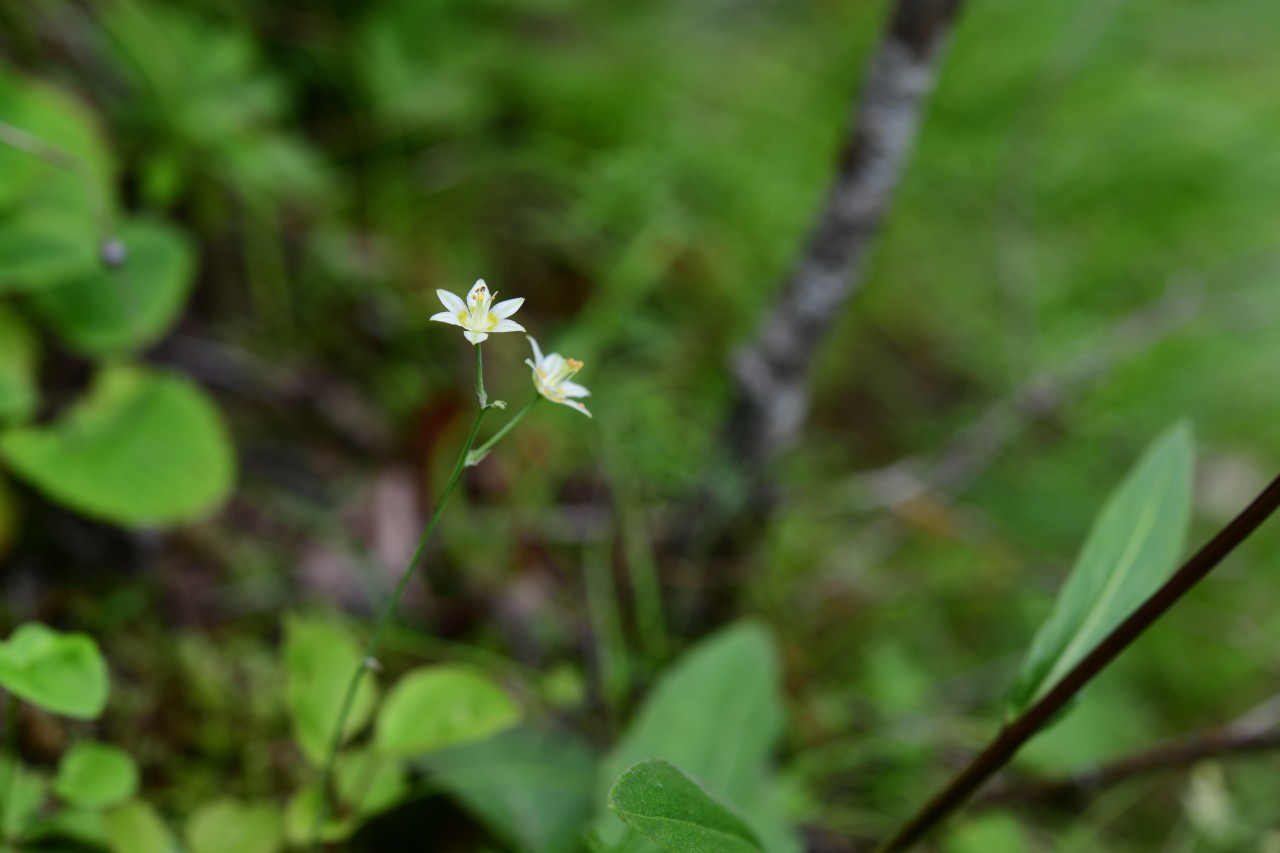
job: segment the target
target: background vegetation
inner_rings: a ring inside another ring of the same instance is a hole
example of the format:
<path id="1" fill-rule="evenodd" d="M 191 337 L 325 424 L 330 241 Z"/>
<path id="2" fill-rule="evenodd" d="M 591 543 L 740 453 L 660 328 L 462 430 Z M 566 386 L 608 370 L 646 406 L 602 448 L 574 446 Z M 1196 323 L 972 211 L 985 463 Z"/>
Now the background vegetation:
<path id="1" fill-rule="evenodd" d="M 502 682 L 535 718 L 602 749 L 616 742 L 659 671 L 713 624 L 752 615 L 775 636 L 786 693 L 777 766 L 786 810 L 813 849 L 842 849 L 885 832 L 992 731 L 1014 672 L 1104 498 L 1150 439 L 1180 417 L 1193 423 L 1199 449 L 1192 542 L 1227 519 L 1267 481 L 1280 457 L 1279 106 L 1266 82 L 1280 74 L 1275 3 L 1184 0 L 973 0 L 966 9 L 865 286 L 824 348 L 804 441 L 779 464 L 780 498 L 768 523 L 741 547 L 699 559 L 669 557 L 662 524 L 702 481 L 726 411 L 728 352 L 751 334 L 798 251 L 825 188 L 866 54 L 880 32 L 884 4 L 859 0 L 607 3 L 596 0 L 38 2 L 0 6 L 0 121 L 39 132 L 78 159 L 74 168 L 0 145 L 0 420 L 0 545 L 6 626 L 33 619 L 94 634 L 112 667 L 108 711 L 92 726 L 27 712 L 18 739 L 27 763 L 50 765 L 78 733 L 123 745 L 140 761 L 144 795 L 175 823 L 220 796 L 279 803 L 314 774 L 293 743 L 282 683 L 282 614 L 303 613 L 361 634 L 411 550 L 469 421 L 470 349 L 428 322 L 438 286 L 457 292 L 481 276 L 504 297 L 527 297 L 519 319 L 557 350 L 584 359 L 594 418 L 540 410 L 464 482 L 384 656 L 392 675 L 428 661 L 466 662 Z M 1014 769 L 1029 777 L 1065 773 L 1240 714 L 1272 695 L 1280 665 L 1279 532 L 1266 530 L 1094 686 L 1072 715 L 1033 744 Z M 977 813 L 939 843 L 951 851 L 1275 849 L 1280 780 L 1272 754 L 1129 781 L 1065 811 L 1016 806 Z M 423 824 L 442 851 L 506 844 L 435 789 L 365 826 L 358 849 L 421 850 Z M 968 477 L 898 499 L 902 462 L 944 459 L 1003 402 L 1011 437 Z M 523 401 L 525 343 L 510 335 L 486 345 L 490 395 Z M 86 309 L 115 274 L 96 257 L 102 238 L 118 233 L 130 248 L 131 310 Z M 657 574 L 671 595 L 663 626 L 645 619 L 644 581 Z M 1009 405 L 1031 386 L 1045 406 Z"/>

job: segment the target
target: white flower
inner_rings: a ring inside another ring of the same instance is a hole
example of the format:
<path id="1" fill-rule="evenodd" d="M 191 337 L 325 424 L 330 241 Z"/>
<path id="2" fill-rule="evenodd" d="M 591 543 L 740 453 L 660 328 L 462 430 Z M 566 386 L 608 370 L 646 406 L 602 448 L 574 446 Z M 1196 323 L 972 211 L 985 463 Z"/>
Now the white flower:
<path id="1" fill-rule="evenodd" d="M 584 387 L 570 380 L 584 366 L 582 362 L 574 359 L 567 359 L 556 352 L 544 357 L 535 338 L 526 335 L 532 346 L 535 360 L 524 360 L 533 369 L 533 381 L 539 394 L 553 402 L 569 406 L 590 417 L 590 413 L 583 404 L 571 398 L 581 398 L 589 396 L 590 392 Z"/>
<path id="2" fill-rule="evenodd" d="M 462 327 L 467 340 L 474 344 L 478 344 L 485 340 L 490 333 L 524 331 L 524 327 L 508 319 L 524 302 L 523 298 L 511 299 L 493 305 L 493 297 L 482 278 L 477 281 L 469 293 L 466 302 L 451 292 L 441 289 L 436 290 L 439 299 L 448 311 L 435 314 L 429 320 L 448 323 Z"/>

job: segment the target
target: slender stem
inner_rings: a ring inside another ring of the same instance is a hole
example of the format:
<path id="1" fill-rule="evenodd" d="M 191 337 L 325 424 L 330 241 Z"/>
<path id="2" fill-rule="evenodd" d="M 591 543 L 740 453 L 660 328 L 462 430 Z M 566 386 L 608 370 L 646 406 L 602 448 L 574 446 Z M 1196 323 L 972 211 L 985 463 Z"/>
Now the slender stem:
<path id="1" fill-rule="evenodd" d="M 488 404 L 487 397 L 484 385 L 483 371 L 482 348 L 481 344 L 477 343 L 474 347 L 476 354 L 476 381 L 475 392 L 481 409 L 486 409 Z"/>
<path id="2" fill-rule="evenodd" d="M 467 457 L 466 465 L 473 466 L 481 461 L 490 453 L 494 446 L 524 418 L 542 398 L 541 395 L 535 395 L 533 399 L 522 409 L 518 412 L 496 433 L 480 447 L 470 452 Z"/>
<path id="3" fill-rule="evenodd" d="M 312 829 L 310 849 L 314 851 L 319 849 L 323 825 L 327 816 L 328 790 L 336 757 L 344 739 L 344 731 L 360 685 L 366 670 L 375 665 L 375 657 L 395 610 L 462 475 L 467 457 L 488 409 L 483 407 L 478 412 L 465 442 L 437 504 L 424 529 L 417 546 L 389 600 L 383 608 L 361 660 L 354 672 L 346 690 L 326 757 L 320 782 L 320 795 Z"/>
<path id="4" fill-rule="evenodd" d="M 1249 506 L 1181 566 L 1170 579 L 1065 675 L 1044 697 L 1002 728 L 992 742 L 894 834 L 877 848 L 877 853 L 893 853 L 908 850 L 962 806 L 993 775 L 1008 763 L 1022 746 L 1059 714 L 1073 697 L 1248 537 L 1280 507 L 1280 477 L 1277 477 Z"/>

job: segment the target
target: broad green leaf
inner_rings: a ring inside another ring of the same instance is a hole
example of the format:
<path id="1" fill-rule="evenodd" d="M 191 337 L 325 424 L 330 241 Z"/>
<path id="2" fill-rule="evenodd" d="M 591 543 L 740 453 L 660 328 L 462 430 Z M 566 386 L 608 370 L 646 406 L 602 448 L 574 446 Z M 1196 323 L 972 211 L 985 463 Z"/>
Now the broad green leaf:
<path id="1" fill-rule="evenodd" d="M 41 775 L 0 755 L 0 780 L 4 780 L 10 792 L 8 797 L 0 800 L 0 816 L 3 820 L 2 832 L 5 838 L 21 838 L 27 830 L 45 798 L 46 781 Z"/>
<path id="2" fill-rule="evenodd" d="M 699 782 L 668 762 L 655 759 L 636 764 L 618 778 L 609 793 L 608 807 L 623 820 L 664 849 L 678 853 L 749 853 L 762 850 L 761 845 L 743 819 L 729 804 L 712 794 Z"/>
<path id="3" fill-rule="evenodd" d="M 432 783 L 451 795 L 520 853 L 572 853 L 579 848 L 581 831 L 595 810 L 596 758 L 585 742 L 573 735 L 548 729 L 516 728 L 479 742 L 437 752 L 419 759 L 415 764 L 429 772 Z"/>
<path id="4" fill-rule="evenodd" d="M 100 715 L 105 706 L 109 688 L 107 667 L 95 641 L 85 634 L 59 632 L 37 623 L 27 623 L 17 628 L 8 640 L 0 643 L 0 688 L 53 713 L 83 719 L 93 719 Z"/>
<path id="5" fill-rule="evenodd" d="M 33 416 L 38 405 L 38 390 L 36 373 L 39 355 L 38 339 L 24 318 L 7 305 L 0 304 L 0 425 L 24 421 Z"/>
<path id="6" fill-rule="evenodd" d="M 603 804 L 614 780 L 635 763 L 657 757 L 675 764 L 720 793 L 741 810 L 755 834 L 771 852 L 799 849 L 775 803 L 768 763 L 782 729 L 783 717 L 779 667 L 773 643 L 765 629 L 751 622 L 730 627 L 696 645 L 659 678 L 620 741 L 601 768 L 596 802 Z M 618 848 L 632 831 L 614 816 L 605 812 L 594 826 L 606 846 Z"/>
<path id="7" fill-rule="evenodd" d="M 168 828 L 152 806 L 143 801 L 134 800 L 104 814 L 104 824 L 110 853 L 171 853 L 176 850 L 176 842 Z"/>
<path id="8" fill-rule="evenodd" d="M 293 846 L 304 847 L 309 844 L 313 836 L 317 811 L 319 804 L 319 789 L 317 785 L 309 785 L 298 790 L 287 804 L 284 815 L 284 831 L 287 839 Z M 359 827 L 354 817 L 335 814 L 331 806 L 326 811 L 325 821 L 320 833 L 321 840 L 327 843 L 345 840 Z"/>
<path id="9" fill-rule="evenodd" d="M 1045 694 L 1170 576 L 1182 551 L 1190 519 L 1194 448 L 1189 426 L 1179 423 L 1165 432 L 1147 450 L 1107 500 L 1093 526 L 1049 617 L 1038 633 L 1012 691 L 1008 713 L 1015 717 Z"/>
<path id="10" fill-rule="evenodd" d="M 54 793 L 74 805 L 89 809 L 102 809 L 122 804 L 134 796 L 138 788 L 139 776 L 137 767 L 130 755 L 117 747 L 93 742 L 81 742 L 72 747 L 63 757 L 53 784 Z"/>
<path id="11" fill-rule="evenodd" d="M 54 288 L 37 291 L 32 298 L 33 308 L 71 349 L 96 358 L 130 353 L 156 341 L 174 324 L 188 298 L 194 278 L 196 254 L 181 231 L 159 222 L 137 221 L 124 224 L 119 235 L 127 251 L 126 262 L 117 267 L 97 266 L 93 271 Z"/>
<path id="12" fill-rule="evenodd" d="M 247 803 L 231 799 L 224 799 L 202 806 L 189 820 L 186 830 L 186 840 L 190 853 L 275 853 L 284 847 L 282 816 L 277 808 L 267 804 Z"/>
<path id="13" fill-rule="evenodd" d="M 102 369 L 88 395 L 50 426 L 18 428 L 0 434 L 0 455 L 13 471 L 52 498 L 87 515 L 130 526 L 149 526 L 175 523 L 203 515 L 217 507 L 230 492 L 234 474 L 233 452 L 227 432 L 215 407 L 197 386 L 178 376 L 133 366 L 113 366 Z"/>
<path id="14" fill-rule="evenodd" d="M 31 848 L 41 850 L 58 850 L 70 841 L 95 849 L 100 849 L 108 844 L 103 812 L 73 807 L 62 807 L 34 818 L 25 831 L 25 837 L 33 842 L 45 842 L 40 844 L 33 843 Z"/>
<path id="15" fill-rule="evenodd" d="M 371 750 L 359 749 L 342 753 L 338 757 L 335 768 L 335 785 L 339 799 L 357 813 L 364 816 L 372 815 L 392 807 L 405 797 L 408 789 L 405 767 L 400 760 L 386 758 L 376 754 Z"/>
<path id="16" fill-rule="evenodd" d="M 361 651 L 352 637 L 342 626 L 332 620 L 291 614 L 284 620 L 284 659 L 288 678 L 287 697 L 295 739 L 304 755 L 317 766 L 323 763 L 332 739 L 345 694 L 354 671 L 362 662 Z M 372 673 L 365 673 L 344 728 L 344 741 L 359 732 L 370 719 L 377 701 L 377 690 Z"/>
<path id="17" fill-rule="evenodd" d="M 82 212 L 67 208 L 54 201 L 41 199 L 34 202 L 24 202 L 20 208 L 0 216 L 0 293 L 36 290 L 59 285 L 77 276 L 87 274 L 97 267 L 100 238 L 92 222 Z"/>
<path id="18" fill-rule="evenodd" d="M 481 740 L 516 724 L 520 717 L 520 709 L 503 689 L 489 680 L 469 670 L 455 667 L 437 666 L 419 668 L 408 673 L 389 691 L 375 724 L 374 747 L 384 755 L 411 757 L 473 741 Z"/>

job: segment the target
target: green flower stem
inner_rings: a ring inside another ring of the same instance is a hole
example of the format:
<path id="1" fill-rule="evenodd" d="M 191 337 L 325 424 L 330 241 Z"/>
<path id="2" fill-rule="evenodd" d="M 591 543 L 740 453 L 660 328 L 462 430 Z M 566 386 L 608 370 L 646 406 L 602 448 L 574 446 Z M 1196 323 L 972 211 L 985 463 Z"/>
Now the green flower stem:
<path id="1" fill-rule="evenodd" d="M 487 408 L 487 395 L 484 386 L 483 371 L 482 348 L 481 344 L 477 343 L 474 347 L 476 354 L 476 371 L 477 377 L 475 391 L 480 407 L 482 410 Z"/>
<path id="2" fill-rule="evenodd" d="M 346 690 L 326 757 L 320 782 L 320 796 L 311 836 L 310 851 L 319 850 L 324 822 L 327 817 L 328 791 L 333 774 L 335 760 L 343 742 L 346 723 L 352 709 L 357 692 L 366 670 L 374 665 L 375 657 L 396 608 L 454 491 L 460 480 L 468 457 L 488 408 L 482 407 L 479 411 L 438 502 L 424 529 L 417 546 L 391 597 L 383 608 L 361 660 L 353 674 Z"/>
<path id="3" fill-rule="evenodd" d="M 522 409 L 513 416 L 501 429 L 480 447 L 467 453 L 466 464 L 468 466 L 474 466 L 484 459 L 498 442 L 520 422 L 534 407 L 542 399 L 541 395 L 535 395 L 533 399 Z"/>

